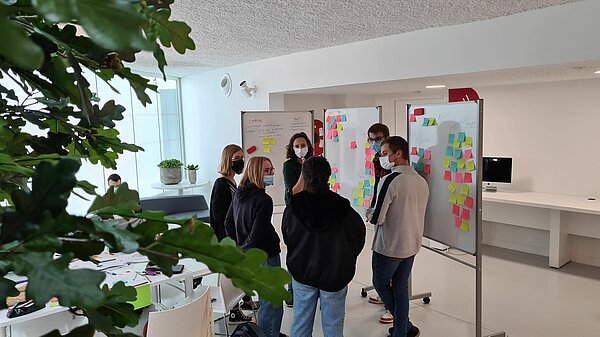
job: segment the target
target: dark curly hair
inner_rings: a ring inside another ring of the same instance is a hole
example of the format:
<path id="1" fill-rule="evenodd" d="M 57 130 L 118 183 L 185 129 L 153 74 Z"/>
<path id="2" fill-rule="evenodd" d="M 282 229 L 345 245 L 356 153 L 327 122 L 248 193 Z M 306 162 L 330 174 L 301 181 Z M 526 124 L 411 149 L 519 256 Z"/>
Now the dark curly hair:
<path id="1" fill-rule="evenodd" d="M 309 158 L 313 156 L 313 147 L 311 142 L 309 138 L 306 133 L 302 132 L 293 135 L 290 140 L 288 145 L 286 147 L 287 151 L 286 155 L 287 159 L 298 159 L 294 151 L 293 144 L 295 140 L 299 138 L 303 138 L 306 140 L 308 147 L 308 152 L 305 158 Z"/>
<path id="2" fill-rule="evenodd" d="M 305 181 L 304 190 L 310 193 L 319 193 L 326 192 L 329 188 L 328 181 L 331 174 L 331 168 L 329 163 L 325 157 L 312 157 L 307 159 L 302 166 L 302 174 Z"/>

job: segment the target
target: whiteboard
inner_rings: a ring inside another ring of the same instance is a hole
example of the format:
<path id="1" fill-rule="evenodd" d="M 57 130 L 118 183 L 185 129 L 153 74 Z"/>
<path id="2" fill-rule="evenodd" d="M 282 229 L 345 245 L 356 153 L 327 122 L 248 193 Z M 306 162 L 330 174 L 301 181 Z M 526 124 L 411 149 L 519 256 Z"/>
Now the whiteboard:
<path id="1" fill-rule="evenodd" d="M 425 222 L 424 236 L 452 247 L 472 254 L 476 253 L 478 231 L 480 231 L 481 216 L 480 212 L 481 200 L 481 175 L 479 169 L 482 165 L 482 114 L 483 100 L 462 102 L 424 105 L 407 105 L 408 139 L 411 165 L 428 181 L 430 193 Z"/>
<path id="2" fill-rule="evenodd" d="M 332 168 L 332 174 L 329 179 L 330 187 L 333 191 L 349 199 L 354 209 L 360 214 L 364 214 L 372 199 L 374 191 L 373 187 L 375 174 L 372 165 L 372 156 L 375 152 L 370 149 L 367 139 L 367 131 L 370 126 L 381 121 L 381 107 L 367 107 L 363 108 L 324 109 L 324 134 L 325 142 L 324 153 Z"/>
<path id="3" fill-rule="evenodd" d="M 281 206 L 285 205 L 284 199 L 285 187 L 282 173 L 283 163 L 286 159 L 286 147 L 293 134 L 301 132 L 305 132 L 312 143 L 313 135 L 313 111 L 241 111 L 242 138 L 242 146 L 244 150 L 245 157 L 262 156 L 268 157 L 272 162 L 275 169 L 274 184 L 266 188 L 267 193 L 272 197 L 275 206 Z"/>

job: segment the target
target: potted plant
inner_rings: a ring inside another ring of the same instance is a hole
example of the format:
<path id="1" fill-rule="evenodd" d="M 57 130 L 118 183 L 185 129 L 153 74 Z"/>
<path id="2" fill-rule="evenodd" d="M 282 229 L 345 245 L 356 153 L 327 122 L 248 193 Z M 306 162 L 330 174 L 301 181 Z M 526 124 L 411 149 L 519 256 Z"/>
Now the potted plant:
<path id="1" fill-rule="evenodd" d="M 158 166 L 160 169 L 160 179 L 162 184 L 168 185 L 172 185 L 180 183 L 182 179 L 182 168 L 183 164 L 180 160 L 176 159 L 168 159 L 160 162 Z"/>
<path id="2" fill-rule="evenodd" d="M 197 171 L 199 167 L 200 166 L 196 165 L 190 164 L 192 165 L 187 165 L 186 168 L 188 172 L 188 180 L 190 184 L 195 184 L 197 180 Z"/>

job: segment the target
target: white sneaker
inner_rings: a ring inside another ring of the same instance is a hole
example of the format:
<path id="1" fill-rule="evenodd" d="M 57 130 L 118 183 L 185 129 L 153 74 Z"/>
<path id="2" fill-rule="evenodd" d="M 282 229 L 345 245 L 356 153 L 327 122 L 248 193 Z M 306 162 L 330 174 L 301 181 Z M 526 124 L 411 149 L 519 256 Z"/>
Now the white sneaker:
<path id="1" fill-rule="evenodd" d="M 376 304 L 384 304 L 383 302 L 379 296 L 370 296 L 368 299 L 369 303 Z"/>
<path id="2" fill-rule="evenodd" d="M 394 319 L 394 318 L 388 309 L 379 319 L 380 323 L 386 324 L 390 324 L 393 323 Z"/>

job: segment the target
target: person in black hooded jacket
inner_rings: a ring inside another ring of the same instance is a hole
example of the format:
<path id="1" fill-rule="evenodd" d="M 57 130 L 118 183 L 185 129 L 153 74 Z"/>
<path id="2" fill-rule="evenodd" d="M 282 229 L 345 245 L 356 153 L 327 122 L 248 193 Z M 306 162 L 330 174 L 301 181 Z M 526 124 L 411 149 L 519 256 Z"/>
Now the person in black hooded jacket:
<path id="1" fill-rule="evenodd" d="M 273 210 L 273 199 L 265 192 L 265 187 L 273 184 L 274 169 L 272 163 L 268 158 L 258 156 L 250 158 L 243 173 L 238 190 L 235 192 L 232 202 L 225 219 L 225 228 L 227 236 L 234 240 L 239 247 L 244 251 L 254 248 L 260 249 L 266 252 L 269 258 L 262 266 L 275 267 L 280 267 L 280 239 L 271 222 Z M 268 337 L 280 337 L 287 335 L 280 333 L 283 312 L 283 307 L 275 307 L 268 301 L 261 299 L 258 314 L 257 324 Z"/>
<path id="2" fill-rule="evenodd" d="M 285 208 L 282 225 L 283 237 L 288 249 L 287 256 L 287 267 L 293 278 L 294 298 L 294 317 L 291 330 L 291 337 L 308 337 L 312 335 L 317 299 L 320 299 L 323 330 L 324 337 L 343 337 L 343 331 L 345 303 L 348 284 L 355 276 L 356 260 L 365 243 L 366 228 L 362 218 L 350 205 L 348 200 L 329 190 L 328 181 L 332 169 L 324 157 L 311 157 L 303 164 L 302 173 L 305 180 L 304 191 L 293 195 L 290 204 Z"/>

